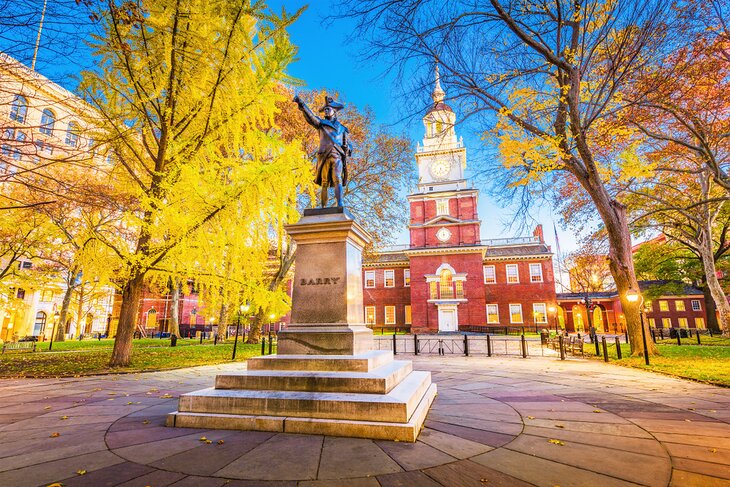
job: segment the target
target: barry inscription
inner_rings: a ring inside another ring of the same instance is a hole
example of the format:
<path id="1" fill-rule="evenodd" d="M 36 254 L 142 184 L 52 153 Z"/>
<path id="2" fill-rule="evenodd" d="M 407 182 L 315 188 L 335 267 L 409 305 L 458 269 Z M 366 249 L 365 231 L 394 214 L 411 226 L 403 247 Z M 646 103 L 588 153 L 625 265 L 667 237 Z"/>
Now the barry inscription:
<path id="1" fill-rule="evenodd" d="M 312 278 L 308 279 L 304 278 L 300 279 L 300 286 L 328 285 L 336 285 L 340 279 L 340 277 L 327 277 L 323 278 Z"/>

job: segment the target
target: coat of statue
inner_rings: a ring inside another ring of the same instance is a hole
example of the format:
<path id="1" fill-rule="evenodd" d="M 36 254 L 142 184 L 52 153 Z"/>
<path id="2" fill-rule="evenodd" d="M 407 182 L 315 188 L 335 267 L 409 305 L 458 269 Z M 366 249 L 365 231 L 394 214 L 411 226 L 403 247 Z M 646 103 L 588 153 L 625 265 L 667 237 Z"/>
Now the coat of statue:
<path id="1" fill-rule="evenodd" d="M 337 112 L 345 106 L 341 103 L 334 101 L 332 97 L 325 97 L 325 105 L 319 110 L 326 116 L 322 118 L 315 115 L 311 109 L 296 95 L 293 100 L 302 112 L 307 122 L 319 131 L 320 141 L 317 156 L 315 183 L 321 186 L 320 199 L 320 207 L 327 207 L 329 186 L 333 188 L 337 206 L 343 206 L 342 194 L 343 186 L 347 184 L 347 157 L 351 155 L 352 150 L 348 140 L 348 129 L 337 120 Z"/>

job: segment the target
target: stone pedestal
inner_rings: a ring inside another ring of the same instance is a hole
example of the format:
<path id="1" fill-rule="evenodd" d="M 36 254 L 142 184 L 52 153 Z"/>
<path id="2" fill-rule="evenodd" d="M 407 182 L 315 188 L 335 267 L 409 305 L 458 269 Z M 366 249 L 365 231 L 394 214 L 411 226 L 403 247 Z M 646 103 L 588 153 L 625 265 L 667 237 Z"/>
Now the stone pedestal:
<path id="1" fill-rule="evenodd" d="M 248 361 L 247 371 L 217 375 L 215 387 L 180 396 L 179 409 L 168 416 L 168 426 L 290 432 L 408 441 L 415 442 L 436 391 L 429 372 L 413 372 L 411 361 L 395 361 L 391 351 L 372 351 L 372 331 L 365 326 L 363 318 L 361 254 L 370 237 L 343 208 L 307 209 L 299 223 L 285 227 L 297 244 L 292 300 L 291 325 L 279 333 L 278 355 L 258 357 Z"/>

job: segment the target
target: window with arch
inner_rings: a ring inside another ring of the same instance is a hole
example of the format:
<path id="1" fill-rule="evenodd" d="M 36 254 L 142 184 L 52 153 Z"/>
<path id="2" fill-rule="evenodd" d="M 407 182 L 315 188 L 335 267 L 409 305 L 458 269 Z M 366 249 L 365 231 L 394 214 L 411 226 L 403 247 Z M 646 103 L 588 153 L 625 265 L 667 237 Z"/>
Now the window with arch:
<path id="1" fill-rule="evenodd" d="M 41 125 L 39 129 L 40 133 L 47 135 L 52 135 L 55 123 L 55 115 L 53 111 L 49 109 L 44 109 L 42 113 L 41 121 Z"/>
<path id="2" fill-rule="evenodd" d="M 157 314 L 156 309 L 152 308 L 147 312 L 146 328 L 156 328 L 157 326 Z"/>
<path id="3" fill-rule="evenodd" d="M 441 121 L 437 121 L 436 124 L 436 134 L 440 134 L 443 130 L 443 124 Z"/>
<path id="4" fill-rule="evenodd" d="M 10 115 L 10 119 L 21 123 L 25 122 L 27 114 L 27 101 L 24 97 L 20 95 L 16 95 L 12 103 L 11 108 Z"/>
<path id="5" fill-rule="evenodd" d="M 35 336 L 39 336 L 44 334 L 45 330 L 47 316 L 45 312 L 40 311 L 36 315 L 34 324 L 34 328 L 33 335 Z"/>
<path id="6" fill-rule="evenodd" d="M 453 276 L 451 271 L 447 269 L 443 269 L 440 275 L 439 288 L 440 293 L 440 297 L 443 299 L 454 298 L 453 283 Z"/>
<path id="7" fill-rule="evenodd" d="M 71 121 L 68 125 L 67 131 L 66 132 L 66 136 L 65 143 L 70 146 L 75 147 L 78 145 L 79 134 L 80 130 L 79 125 L 75 122 Z"/>

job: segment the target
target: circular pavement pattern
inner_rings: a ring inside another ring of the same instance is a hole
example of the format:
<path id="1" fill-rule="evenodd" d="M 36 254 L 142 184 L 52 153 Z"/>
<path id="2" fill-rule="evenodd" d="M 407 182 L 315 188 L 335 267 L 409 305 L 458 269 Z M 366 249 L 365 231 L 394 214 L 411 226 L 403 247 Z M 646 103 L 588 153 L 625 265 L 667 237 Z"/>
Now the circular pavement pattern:
<path id="1" fill-rule="evenodd" d="M 243 368 L 242 363 L 156 373 L 55 380 L 15 380 L 1 382 L 0 485 L 36 485 L 145 486 L 349 486 L 615 486 L 644 485 L 657 486 L 730 485 L 730 390 L 666 377 L 588 360 L 561 361 L 551 358 L 413 357 L 415 370 L 430 370 L 440 390 L 416 444 L 306 435 L 175 428 L 164 427 L 166 414 L 175 409 L 178 394 L 211 386 L 216 372 Z"/>

